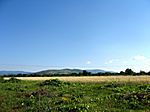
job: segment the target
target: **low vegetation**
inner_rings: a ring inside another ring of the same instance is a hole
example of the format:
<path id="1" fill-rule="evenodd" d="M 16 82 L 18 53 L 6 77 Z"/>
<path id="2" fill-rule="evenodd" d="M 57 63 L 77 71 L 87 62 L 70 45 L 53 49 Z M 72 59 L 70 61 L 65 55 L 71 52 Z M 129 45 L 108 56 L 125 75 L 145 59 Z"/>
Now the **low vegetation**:
<path id="1" fill-rule="evenodd" d="M 0 112 L 56 112 L 124 112 L 122 111 L 129 112 L 146 112 L 150 111 L 150 83 L 148 82 L 139 81 L 121 82 L 116 81 L 106 82 L 101 82 L 97 83 L 91 82 L 84 83 L 78 82 L 67 82 L 56 79 L 41 81 L 30 81 L 20 80 L 13 78 L 8 79 L 10 80 L 4 80 L 1 76 L 0 81 Z"/>

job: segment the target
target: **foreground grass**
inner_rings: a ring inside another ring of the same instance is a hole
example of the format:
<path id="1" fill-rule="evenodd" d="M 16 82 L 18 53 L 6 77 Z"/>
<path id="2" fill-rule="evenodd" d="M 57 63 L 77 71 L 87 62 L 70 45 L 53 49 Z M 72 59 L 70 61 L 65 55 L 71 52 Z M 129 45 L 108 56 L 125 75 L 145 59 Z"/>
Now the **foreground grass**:
<path id="1" fill-rule="evenodd" d="M 128 81 L 122 82 L 118 82 L 114 81 L 110 82 L 93 83 L 70 82 L 66 82 L 54 79 L 53 80 L 41 81 L 22 81 L 14 79 L 6 81 L 1 81 L 0 84 L 0 112 L 118 112 L 143 112 L 147 111 L 148 112 L 150 109 L 150 83 L 146 82 L 126 82 Z"/>

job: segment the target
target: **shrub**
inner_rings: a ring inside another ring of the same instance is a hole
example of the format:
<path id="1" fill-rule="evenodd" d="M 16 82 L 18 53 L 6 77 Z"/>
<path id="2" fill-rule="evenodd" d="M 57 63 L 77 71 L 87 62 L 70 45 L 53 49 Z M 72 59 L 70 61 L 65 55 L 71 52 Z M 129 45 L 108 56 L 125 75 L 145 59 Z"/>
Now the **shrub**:
<path id="1" fill-rule="evenodd" d="M 6 82 L 17 83 L 21 81 L 21 80 L 14 77 L 9 78 L 11 79 L 4 81 Z"/>
<path id="2" fill-rule="evenodd" d="M 50 85 L 53 86 L 58 86 L 58 87 L 63 84 L 63 82 L 57 79 L 54 79 L 50 80 L 45 80 L 44 82 L 40 83 L 40 86 Z"/>
<path id="3" fill-rule="evenodd" d="M 79 105 L 63 105 L 62 107 L 58 107 L 57 110 L 63 112 L 88 112 L 89 108 L 89 105 L 81 104 Z"/>
<path id="4" fill-rule="evenodd" d="M 4 82 L 4 79 L 1 75 L 0 78 L 0 82 Z"/>

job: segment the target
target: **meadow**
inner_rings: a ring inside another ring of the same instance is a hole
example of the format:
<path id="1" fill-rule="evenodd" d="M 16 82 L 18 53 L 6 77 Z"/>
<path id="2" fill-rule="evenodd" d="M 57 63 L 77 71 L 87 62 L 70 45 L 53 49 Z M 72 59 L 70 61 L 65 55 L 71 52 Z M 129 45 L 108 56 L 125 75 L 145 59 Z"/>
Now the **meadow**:
<path id="1" fill-rule="evenodd" d="M 150 76 L 146 75 L 141 75 L 143 76 L 64 76 L 58 77 L 60 76 L 56 77 L 16 77 L 17 79 L 24 80 L 41 81 L 53 79 L 58 79 L 62 81 L 77 82 L 109 82 L 116 81 L 123 82 L 121 81 L 126 82 L 138 82 L 136 81 L 141 82 L 150 82 Z M 11 77 L 6 77 L 4 78 L 8 80 Z"/>
<path id="2" fill-rule="evenodd" d="M 29 78 L 33 80 L 22 77 L 23 80 L 18 79 L 14 78 L 7 78 L 7 80 L 2 78 L 0 80 L 0 112 L 150 112 L 150 80 L 148 76 L 122 76 L 118 77 L 112 76 L 107 77 L 71 77 L 65 78 L 67 77 L 54 77 L 50 80 L 48 77 L 40 77 L 37 81 L 32 77 Z M 45 78 L 41 80 L 40 78 Z"/>

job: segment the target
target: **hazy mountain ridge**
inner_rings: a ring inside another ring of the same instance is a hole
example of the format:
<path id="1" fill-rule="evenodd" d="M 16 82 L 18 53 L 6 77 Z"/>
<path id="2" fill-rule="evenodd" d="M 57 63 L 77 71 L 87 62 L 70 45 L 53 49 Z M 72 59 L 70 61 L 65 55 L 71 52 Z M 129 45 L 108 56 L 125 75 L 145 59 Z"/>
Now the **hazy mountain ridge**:
<path id="1" fill-rule="evenodd" d="M 19 71 L 0 71 L 0 75 L 7 75 L 14 74 L 12 75 L 23 74 L 30 74 L 32 72 Z"/>
<path id="2" fill-rule="evenodd" d="M 43 74 L 67 74 L 78 73 L 76 74 L 81 73 L 84 71 L 80 69 L 48 69 L 50 70 L 45 70 L 37 72 L 34 72 L 36 74 L 40 74 L 38 75 Z M 10 75 L 25 74 L 32 74 L 33 72 L 20 71 L 0 71 L 0 75 Z M 89 69 L 85 71 L 90 72 L 94 74 L 95 73 L 100 73 L 111 72 L 112 74 L 112 71 L 107 71 L 99 69 Z"/>
<path id="3" fill-rule="evenodd" d="M 82 73 L 83 71 L 84 70 L 76 69 L 53 69 L 51 70 L 46 70 L 38 72 L 35 73 L 38 74 L 65 74 L 78 73 Z"/>
<path id="4" fill-rule="evenodd" d="M 98 69 L 89 69 L 91 70 L 86 70 L 87 72 L 96 73 L 104 73 L 108 72 L 113 73 L 113 71 L 109 71 Z"/>
<path id="5" fill-rule="evenodd" d="M 38 72 L 36 73 L 39 74 L 66 74 L 77 73 L 81 73 L 84 71 L 80 69 L 54 69 L 52 70 L 46 70 Z M 107 71 L 99 69 L 89 69 L 91 70 L 86 70 L 87 72 L 96 73 L 101 73 L 110 72 L 112 71 Z"/>

